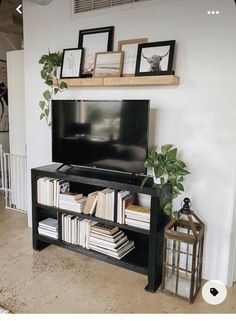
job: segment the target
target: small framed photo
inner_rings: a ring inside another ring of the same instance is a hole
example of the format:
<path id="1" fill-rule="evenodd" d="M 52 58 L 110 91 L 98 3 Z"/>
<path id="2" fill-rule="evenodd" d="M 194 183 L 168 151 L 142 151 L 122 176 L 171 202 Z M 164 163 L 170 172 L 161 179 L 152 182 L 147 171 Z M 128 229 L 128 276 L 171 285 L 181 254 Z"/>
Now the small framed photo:
<path id="1" fill-rule="evenodd" d="M 137 58 L 136 69 L 135 76 L 144 76 L 165 75 L 169 75 L 173 73 L 173 63 L 175 44 L 175 40 L 171 40 L 169 41 L 155 42 L 142 44 L 138 45 L 138 51 Z"/>
<path id="2" fill-rule="evenodd" d="M 124 52 L 120 52 L 116 51 L 118 52 L 110 52 L 96 53 L 95 62 L 95 64 L 93 76 L 96 77 L 120 77 L 121 75 L 124 56 Z"/>
<path id="3" fill-rule="evenodd" d="M 123 51 L 124 53 L 124 60 L 123 67 L 122 76 L 126 77 L 130 77 L 135 75 L 135 70 L 137 58 L 138 46 L 140 44 L 147 43 L 148 39 L 149 38 L 140 38 L 138 39 L 120 40 L 118 43 L 118 51 Z"/>
<path id="4" fill-rule="evenodd" d="M 79 78 L 81 74 L 81 70 L 83 58 L 83 48 L 80 49 L 76 48 L 72 48 L 70 49 L 64 49 L 63 52 L 62 60 L 61 73 L 60 78 Z"/>
<path id="5" fill-rule="evenodd" d="M 96 52 L 107 52 L 113 50 L 113 46 L 114 28 L 113 26 L 109 27 L 105 27 L 92 29 L 80 30 L 79 35 L 79 41 L 78 48 L 84 48 L 84 60 L 82 68 L 82 77 L 92 77 L 94 68 L 95 56 Z"/>

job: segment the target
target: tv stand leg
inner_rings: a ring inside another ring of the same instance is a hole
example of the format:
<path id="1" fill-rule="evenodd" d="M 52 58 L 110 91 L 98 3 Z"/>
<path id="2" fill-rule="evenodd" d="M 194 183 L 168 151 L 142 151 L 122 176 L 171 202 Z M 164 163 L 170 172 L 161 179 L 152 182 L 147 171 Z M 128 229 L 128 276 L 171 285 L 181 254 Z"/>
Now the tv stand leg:
<path id="1" fill-rule="evenodd" d="M 158 289 L 161 284 L 162 278 L 162 265 L 163 255 L 164 233 L 164 226 L 158 226 L 160 222 L 162 215 L 162 211 L 160 207 L 160 202 L 158 197 L 151 196 L 151 216 L 149 242 L 149 246 L 148 269 L 148 283 L 144 290 L 153 293 Z"/>
<path id="2" fill-rule="evenodd" d="M 40 251 L 44 249 L 45 248 L 51 244 L 49 244 L 40 240 L 33 240 L 33 249 L 36 251 Z"/>

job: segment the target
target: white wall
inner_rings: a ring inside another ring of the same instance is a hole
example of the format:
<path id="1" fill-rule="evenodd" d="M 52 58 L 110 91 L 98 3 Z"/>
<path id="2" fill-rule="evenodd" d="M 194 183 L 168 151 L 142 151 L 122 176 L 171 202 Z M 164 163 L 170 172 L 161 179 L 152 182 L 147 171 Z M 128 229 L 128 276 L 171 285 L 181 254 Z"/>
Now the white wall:
<path id="1" fill-rule="evenodd" d="M 9 121 L 10 143 L 10 151 L 12 154 L 25 155 L 26 138 L 25 131 L 25 98 L 24 75 L 24 50 L 16 50 L 7 53 L 8 79 L 8 86 L 9 114 Z"/>
<path id="2" fill-rule="evenodd" d="M 150 135 L 150 144 L 156 143 L 159 148 L 162 144 L 171 143 L 177 146 L 182 157 L 192 174 L 186 180 L 186 194 L 191 197 L 194 210 L 206 224 L 206 238 L 203 276 L 208 279 L 217 279 L 227 282 L 232 220 L 233 216 L 235 185 L 235 176 L 236 106 L 235 83 L 236 67 L 235 60 L 236 44 L 235 40 L 236 14 L 235 5 L 232 0 L 167 1 L 159 6 L 159 1 L 153 1 L 150 7 L 147 2 L 134 11 L 122 10 L 112 14 L 100 15 L 95 13 L 75 18 L 71 17 L 71 1 L 57 0 L 45 8 L 25 0 L 24 5 L 26 112 L 26 132 L 28 156 L 28 182 L 30 186 L 30 168 L 51 163 L 51 144 L 50 131 L 44 121 L 40 121 L 38 103 L 45 88 L 40 78 L 40 66 L 37 61 L 48 49 L 54 51 L 66 48 L 77 47 L 79 30 L 89 28 L 115 25 L 115 50 L 118 40 L 143 37 L 147 36 L 150 41 L 158 41 L 175 39 L 177 43 L 176 56 L 176 74 L 181 77 L 180 87 L 112 88 L 81 88 L 68 90 L 61 97 L 65 98 L 96 99 L 147 98 L 151 100 L 152 113 Z M 210 16 L 205 13 L 209 10 L 220 9 L 220 15 Z M 31 214 L 29 210 L 29 224 L 31 224 Z M 183 197 L 177 202 L 178 208 Z M 31 204 L 29 199 L 29 209 Z"/>

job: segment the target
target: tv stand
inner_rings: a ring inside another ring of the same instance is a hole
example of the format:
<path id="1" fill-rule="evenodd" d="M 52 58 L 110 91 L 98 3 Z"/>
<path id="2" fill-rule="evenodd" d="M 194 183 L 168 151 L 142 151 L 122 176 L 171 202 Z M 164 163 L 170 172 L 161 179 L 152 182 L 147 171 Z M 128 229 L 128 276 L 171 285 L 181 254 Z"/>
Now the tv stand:
<path id="1" fill-rule="evenodd" d="M 33 249 L 39 251 L 52 244 L 83 254 L 102 261 L 146 275 L 148 279 L 148 283 L 145 289 L 150 292 L 155 292 L 161 283 L 162 273 L 162 261 L 164 237 L 164 229 L 170 218 L 164 214 L 160 206 L 160 200 L 159 198 L 161 191 L 154 189 L 150 186 L 146 186 L 140 189 L 140 185 L 143 177 L 135 175 L 136 180 L 128 181 L 127 177 L 124 183 L 124 178 L 114 173 L 114 176 L 107 176 L 100 173 L 96 178 L 96 171 L 78 171 L 74 168 L 66 170 L 58 171 L 57 164 L 31 169 L 32 189 L 32 225 Z M 60 179 L 70 182 L 72 192 L 82 193 L 86 195 L 91 192 L 100 189 L 109 188 L 113 188 L 115 192 L 114 213 L 114 221 L 106 220 L 95 216 L 79 213 L 37 203 L 37 180 L 41 177 L 46 177 Z M 64 213 L 98 222 L 106 223 L 118 227 L 125 232 L 129 239 L 134 241 L 135 249 L 119 260 L 92 250 L 89 250 L 77 245 L 70 244 L 62 240 L 62 214 Z M 129 225 L 117 223 L 117 192 L 121 190 L 126 190 L 135 193 L 141 193 L 151 196 L 151 202 L 150 209 L 151 214 L 150 219 L 150 230 L 147 230 Z M 38 222 L 42 220 L 50 217 L 58 220 L 58 239 L 54 239 L 43 235 L 38 234 Z"/>

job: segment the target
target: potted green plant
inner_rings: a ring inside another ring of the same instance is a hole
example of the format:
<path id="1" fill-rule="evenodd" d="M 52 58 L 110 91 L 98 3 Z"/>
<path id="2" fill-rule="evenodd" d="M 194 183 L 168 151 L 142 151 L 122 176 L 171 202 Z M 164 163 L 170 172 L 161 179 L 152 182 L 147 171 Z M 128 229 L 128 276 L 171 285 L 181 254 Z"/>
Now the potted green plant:
<path id="1" fill-rule="evenodd" d="M 38 62 L 43 65 L 41 72 L 41 77 L 44 81 L 45 84 L 49 86 L 49 88 L 43 92 L 43 99 L 39 102 L 39 106 L 41 110 L 40 119 L 45 119 L 49 127 L 51 126 L 51 122 L 49 121 L 51 101 L 53 95 L 55 96 L 58 92 L 62 92 L 66 88 L 68 88 L 66 81 L 59 81 L 58 72 L 59 67 L 61 67 L 62 59 L 62 52 L 57 52 L 51 53 L 49 50 L 48 54 L 43 55 Z"/>
<path id="2" fill-rule="evenodd" d="M 191 173 L 186 169 L 186 164 L 181 160 L 177 158 L 177 148 L 173 148 L 172 144 L 162 145 L 160 154 L 156 151 L 157 147 L 153 146 L 150 151 L 147 159 L 144 166 L 152 171 L 153 175 L 147 175 L 142 182 L 141 187 L 142 188 L 150 177 L 154 177 L 154 182 L 152 187 L 161 191 L 160 204 L 163 209 L 164 213 L 170 216 L 177 216 L 177 211 L 173 211 L 172 200 L 176 198 L 184 191 L 184 187 L 183 183 L 184 179 L 184 176 Z"/>

